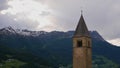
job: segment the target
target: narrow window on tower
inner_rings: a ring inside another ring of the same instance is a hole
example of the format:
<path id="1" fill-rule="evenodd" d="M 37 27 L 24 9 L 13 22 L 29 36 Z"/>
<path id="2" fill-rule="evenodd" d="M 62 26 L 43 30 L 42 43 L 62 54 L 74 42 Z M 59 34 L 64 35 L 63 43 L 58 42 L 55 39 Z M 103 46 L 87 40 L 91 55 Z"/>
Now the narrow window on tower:
<path id="1" fill-rule="evenodd" d="M 88 41 L 88 47 L 90 47 L 90 41 Z"/>
<path id="2" fill-rule="evenodd" d="M 77 42 L 77 47 L 82 47 L 82 40 L 78 41 Z"/>

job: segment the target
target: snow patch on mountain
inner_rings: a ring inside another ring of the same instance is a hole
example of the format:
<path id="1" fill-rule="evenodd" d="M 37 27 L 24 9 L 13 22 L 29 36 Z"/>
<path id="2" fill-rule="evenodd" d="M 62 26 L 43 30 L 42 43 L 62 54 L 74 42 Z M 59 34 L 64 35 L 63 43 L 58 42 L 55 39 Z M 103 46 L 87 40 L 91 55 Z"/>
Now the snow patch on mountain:
<path id="1" fill-rule="evenodd" d="M 32 31 L 25 29 L 14 29 L 11 27 L 5 27 L 7 28 L 0 29 L 0 34 L 5 35 L 16 35 L 29 36 L 37 37 L 40 36 L 44 36 L 42 35 L 47 36 L 54 37 L 59 36 L 61 38 L 72 38 L 74 34 L 74 31 L 69 31 L 65 32 L 61 31 L 53 31 L 49 32 L 41 31 Z M 99 41 L 105 41 L 100 34 L 96 31 L 90 31 L 90 34 L 93 39 L 97 39 Z"/>
<path id="2" fill-rule="evenodd" d="M 1 33 L 8 34 L 15 34 L 27 36 L 38 36 L 42 34 L 47 34 L 49 32 L 41 31 L 31 31 L 24 29 L 25 30 L 19 29 L 14 29 L 11 27 L 5 27 L 7 28 L 0 29 L 0 35 Z"/>

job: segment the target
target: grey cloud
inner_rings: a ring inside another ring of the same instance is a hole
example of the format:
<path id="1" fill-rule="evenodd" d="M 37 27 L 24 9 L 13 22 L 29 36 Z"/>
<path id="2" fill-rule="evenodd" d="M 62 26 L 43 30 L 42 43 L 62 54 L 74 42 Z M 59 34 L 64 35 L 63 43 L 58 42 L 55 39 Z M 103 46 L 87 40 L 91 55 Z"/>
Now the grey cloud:
<path id="1" fill-rule="evenodd" d="M 0 10 L 6 9 L 10 6 L 7 5 L 7 0 L 0 0 Z"/>
<path id="2" fill-rule="evenodd" d="M 109 39 L 120 38 L 120 30 L 119 32 L 120 26 L 120 0 L 114 0 L 116 1 L 112 0 L 36 0 L 38 1 L 44 3 L 42 4 L 47 4 L 54 12 L 51 14 L 51 12 L 50 15 L 53 15 L 54 17 L 54 18 L 58 21 L 54 22 L 57 26 L 63 30 L 73 30 L 75 29 L 80 17 L 81 13 L 81 9 L 83 10 L 83 14 L 87 25 L 90 30 L 97 30 L 105 39 Z M 8 24 L 10 24 L 14 26 L 27 28 L 32 29 L 34 30 L 36 26 L 37 28 L 37 24 L 36 22 L 34 26 L 31 25 L 27 26 L 29 24 L 25 23 L 27 24 L 24 23 L 24 24 L 20 21 L 22 24 L 16 25 L 15 21 L 13 21 L 7 17 L 5 20 L 5 17 L 6 16 L 0 16 L 0 21 L 1 19 L 0 26 L 1 27 L 8 26 Z M 4 9 L 6 5 L 5 4 L 4 0 L 0 0 L 4 2 L 2 3 L 1 1 L 0 4 L 4 4 L 3 5 L 0 9 L 4 7 Z M 46 11 L 43 15 L 49 14 L 49 13 L 46 13 Z M 9 20 L 6 21 L 6 19 L 7 19 Z M 2 23 L 3 22 L 5 23 Z M 1 26 L 2 25 L 4 26 Z"/>
<path id="3" fill-rule="evenodd" d="M 37 22 L 33 23 L 33 22 L 26 20 L 27 21 L 22 21 L 20 20 L 16 21 L 13 19 L 15 18 L 8 15 L 1 15 L 0 13 L 0 28 L 2 28 L 10 26 L 14 28 L 24 29 L 35 30 L 38 25 L 38 23 Z"/>
<path id="4" fill-rule="evenodd" d="M 43 12 L 39 15 L 42 16 L 46 16 L 50 14 L 50 12 L 42 11 Z"/>
<path id="5" fill-rule="evenodd" d="M 82 8 L 84 17 L 89 29 L 92 30 L 96 30 L 106 39 L 118 38 L 119 37 L 120 39 L 120 30 L 119 32 L 120 26 L 120 18 L 119 20 L 120 16 L 120 2 L 119 0 L 115 1 L 111 0 L 83 0 L 85 1 L 81 0 L 58 0 L 60 1 L 56 0 L 52 0 L 51 5 L 51 6 L 55 11 L 60 13 L 61 17 L 55 17 L 59 20 L 57 24 L 60 25 L 62 25 L 63 28 L 65 28 L 65 30 L 71 30 L 75 29 L 76 26 L 78 22 L 80 16 L 80 12 Z"/>

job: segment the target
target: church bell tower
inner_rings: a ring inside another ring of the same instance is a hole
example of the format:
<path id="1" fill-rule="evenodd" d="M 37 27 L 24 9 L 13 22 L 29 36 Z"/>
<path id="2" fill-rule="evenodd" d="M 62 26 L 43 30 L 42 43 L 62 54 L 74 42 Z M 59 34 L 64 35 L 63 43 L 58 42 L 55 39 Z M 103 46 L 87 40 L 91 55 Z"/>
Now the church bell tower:
<path id="1" fill-rule="evenodd" d="M 91 46 L 92 48 L 91 43 L 91 38 L 88 30 L 86 25 L 82 14 L 81 15 L 80 20 L 79 21 L 75 32 L 73 38 L 73 68 L 92 68 L 92 51 L 91 48 L 92 50 Z"/>

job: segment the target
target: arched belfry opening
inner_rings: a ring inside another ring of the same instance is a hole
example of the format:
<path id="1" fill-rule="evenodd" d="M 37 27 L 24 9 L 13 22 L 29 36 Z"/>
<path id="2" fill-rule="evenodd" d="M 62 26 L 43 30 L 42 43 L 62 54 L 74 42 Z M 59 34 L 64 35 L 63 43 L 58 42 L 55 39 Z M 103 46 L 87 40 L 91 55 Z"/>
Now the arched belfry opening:
<path id="1" fill-rule="evenodd" d="M 78 40 L 77 43 L 77 47 L 82 47 L 83 46 L 82 41 L 83 40 Z"/>

